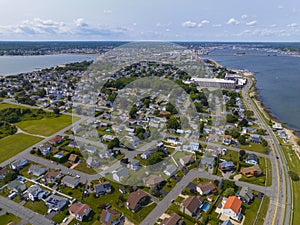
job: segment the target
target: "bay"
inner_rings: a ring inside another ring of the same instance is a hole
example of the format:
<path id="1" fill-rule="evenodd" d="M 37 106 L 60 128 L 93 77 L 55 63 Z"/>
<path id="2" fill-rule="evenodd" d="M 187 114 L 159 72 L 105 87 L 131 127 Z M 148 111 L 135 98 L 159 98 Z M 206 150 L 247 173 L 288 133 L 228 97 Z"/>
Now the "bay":
<path id="1" fill-rule="evenodd" d="M 69 63 L 93 60 L 98 57 L 95 55 L 89 55 L 81 54 L 83 55 L 71 54 L 59 54 L 55 55 L 50 55 L 28 56 L 0 56 L 0 75 L 13 75 L 21 73 L 30 72 L 43 68 L 47 68 Z"/>

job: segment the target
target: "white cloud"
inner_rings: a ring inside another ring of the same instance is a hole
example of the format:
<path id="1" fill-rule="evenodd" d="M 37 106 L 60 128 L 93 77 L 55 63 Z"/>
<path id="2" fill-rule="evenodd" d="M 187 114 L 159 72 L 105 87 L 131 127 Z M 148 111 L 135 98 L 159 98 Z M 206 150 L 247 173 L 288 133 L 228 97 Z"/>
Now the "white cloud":
<path id="1" fill-rule="evenodd" d="M 186 21 L 182 23 L 182 26 L 186 28 L 194 28 L 198 25 L 196 24 L 198 23 L 190 21 Z"/>
<path id="2" fill-rule="evenodd" d="M 288 24 L 287 27 L 289 27 L 294 28 L 298 26 L 296 23 L 290 23 L 292 24 Z"/>
<path id="3" fill-rule="evenodd" d="M 208 20 L 202 20 L 198 25 L 198 27 L 203 27 L 205 25 L 210 23 L 210 21 Z"/>
<path id="4" fill-rule="evenodd" d="M 245 24 L 248 26 L 253 26 L 257 24 L 257 21 L 255 20 L 251 21 L 250 21 Z"/>
<path id="5" fill-rule="evenodd" d="M 227 22 L 228 25 L 236 25 L 240 24 L 240 22 L 234 18 L 230 18 Z"/>
<path id="6" fill-rule="evenodd" d="M 248 17 L 249 16 L 245 14 L 240 17 L 243 19 L 247 19 Z"/>
<path id="7" fill-rule="evenodd" d="M 74 21 L 74 22 L 77 27 L 88 27 L 88 25 L 84 20 L 83 18 L 79 18 Z"/>
<path id="8" fill-rule="evenodd" d="M 112 12 L 112 10 L 108 10 L 110 9 L 102 11 L 105 13 L 103 14 L 111 14 Z"/>

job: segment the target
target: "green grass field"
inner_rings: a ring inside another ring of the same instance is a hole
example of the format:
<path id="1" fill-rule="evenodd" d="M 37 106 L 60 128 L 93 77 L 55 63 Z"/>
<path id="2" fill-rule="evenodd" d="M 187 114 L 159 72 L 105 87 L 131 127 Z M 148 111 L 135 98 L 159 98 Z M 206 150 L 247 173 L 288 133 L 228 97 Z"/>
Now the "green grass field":
<path id="1" fill-rule="evenodd" d="M 68 126 L 72 123 L 72 118 L 71 116 L 63 115 L 58 116 L 60 117 L 52 118 L 45 118 L 41 120 L 32 120 L 24 121 L 16 123 L 16 126 L 25 131 L 32 134 L 36 134 L 45 136 L 49 136 Z"/>
<path id="2" fill-rule="evenodd" d="M 9 136 L 0 140 L 0 162 L 2 162 L 10 158 L 34 144 L 42 140 L 41 138 L 36 137 L 19 133 L 21 134 L 17 134 L 10 136 Z"/>
<path id="3" fill-rule="evenodd" d="M 7 223 L 14 222 L 15 224 L 19 224 L 17 223 L 21 222 L 21 218 L 18 217 L 10 213 L 6 213 L 8 214 L 5 214 L 1 216 L 0 217 L 1 224 L 9 224 Z"/>
<path id="4" fill-rule="evenodd" d="M 257 219 L 255 225 L 259 225 L 264 224 L 264 222 L 266 215 L 268 211 L 270 201 L 269 197 L 265 196 L 264 197 L 261 203 L 261 207 L 259 212 L 257 216 Z"/>
<path id="5" fill-rule="evenodd" d="M 252 143 L 248 144 L 250 145 L 240 145 L 241 150 L 242 149 L 251 151 L 260 153 L 264 154 L 268 154 L 267 150 L 268 149 L 260 144 Z"/>
<path id="6" fill-rule="evenodd" d="M 8 108 L 26 108 L 26 107 L 18 105 L 6 103 L 1 103 L 0 106 L 0 110 Z"/>
<path id="7" fill-rule="evenodd" d="M 300 181 L 291 181 L 292 186 L 293 190 L 293 199 L 292 199 L 294 206 L 294 212 L 292 216 L 293 225 L 297 225 L 299 223 L 300 219 L 300 214 L 296 212 L 298 212 L 300 208 Z M 296 154 L 293 150 L 291 146 L 283 146 L 282 148 L 289 168 L 289 170 L 296 172 L 299 176 L 300 161 Z"/>

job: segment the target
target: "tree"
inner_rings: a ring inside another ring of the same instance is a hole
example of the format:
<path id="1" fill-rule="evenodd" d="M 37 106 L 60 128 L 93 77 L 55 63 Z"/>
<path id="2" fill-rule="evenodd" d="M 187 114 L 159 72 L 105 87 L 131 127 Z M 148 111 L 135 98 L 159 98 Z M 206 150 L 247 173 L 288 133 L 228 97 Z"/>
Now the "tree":
<path id="1" fill-rule="evenodd" d="M 119 147 L 120 142 L 119 142 L 118 138 L 114 138 L 114 139 L 110 141 L 107 145 L 108 149 L 112 149 L 116 147 Z"/>
<path id="2" fill-rule="evenodd" d="M 244 113 L 245 117 L 248 119 L 252 118 L 254 116 L 254 112 L 250 110 L 246 110 Z"/>
<path id="3" fill-rule="evenodd" d="M 172 115 L 177 114 L 178 113 L 176 109 L 172 104 L 168 102 L 166 106 L 166 111 L 170 112 Z"/>
<path id="4" fill-rule="evenodd" d="M 299 181 L 300 178 L 299 178 L 298 174 L 292 171 L 289 171 L 288 173 L 293 181 Z"/>
<path id="5" fill-rule="evenodd" d="M 235 191 L 234 188 L 227 188 L 224 192 L 223 194 L 225 197 L 234 196 L 235 195 Z"/>
<path id="6" fill-rule="evenodd" d="M 267 147 L 268 146 L 268 142 L 266 140 L 262 138 L 261 142 L 264 147 Z"/>
<path id="7" fill-rule="evenodd" d="M 230 180 L 224 180 L 223 183 L 223 189 L 225 189 L 225 190 L 229 188 L 233 188 L 235 191 L 236 187 L 235 182 Z"/>
<path id="8" fill-rule="evenodd" d="M 240 150 L 239 153 L 241 157 L 242 155 L 242 157 L 246 154 L 245 150 Z"/>
<path id="9" fill-rule="evenodd" d="M 238 117 L 233 115 L 234 114 L 228 114 L 226 117 L 227 122 L 230 123 L 234 123 L 238 121 Z"/>
<path id="10" fill-rule="evenodd" d="M 239 136 L 238 140 L 241 145 L 246 145 L 246 139 L 245 135 L 240 135 L 242 136 Z"/>
<path id="11" fill-rule="evenodd" d="M 239 131 L 235 129 L 232 133 L 232 137 L 234 138 L 238 138 L 240 135 Z"/>
<path id="12" fill-rule="evenodd" d="M 133 105 L 129 113 L 129 115 L 131 119 L 135 119 L 136 117 L 137 109 L 136 105 Z"/>
<path id="13" fill-rule="evenodd" d="M 239 126 L 244 127 L 248 125 L 248 121 L 244 118 L 239 122 Z"/>
<path id="14" fill-rule="evenodd" d="M 53 109 L 54 114 L 59 115 L 60 111 L 60 109 L 56 107 L 54 108 Z"/>
<path id="15" fill-rule="evenodd" d="M 180 124 L 176 118 L 177 117 L 171 116 L 167 122 L 167 128 L 170 129 L 175 129 L 175 130 L 180 128 Z"/>

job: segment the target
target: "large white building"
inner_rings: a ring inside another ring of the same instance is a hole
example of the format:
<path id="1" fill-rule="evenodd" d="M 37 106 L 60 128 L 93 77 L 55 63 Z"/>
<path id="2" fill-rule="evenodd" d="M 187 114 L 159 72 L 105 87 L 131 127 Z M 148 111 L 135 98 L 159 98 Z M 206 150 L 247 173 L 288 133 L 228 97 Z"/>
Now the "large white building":
<path id="1" fill-rule="evenodd" d="M 199 85 L 201 87 L 212 87 L 219 88 L 234 89 L 236 86 L 236 82 L 233 80 L 229 80 L 214 78 L 198 78 L 194 77 L 190 79 Z"/>

